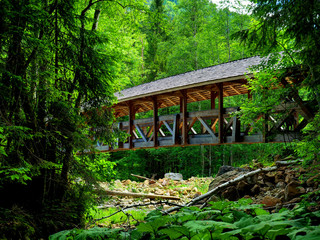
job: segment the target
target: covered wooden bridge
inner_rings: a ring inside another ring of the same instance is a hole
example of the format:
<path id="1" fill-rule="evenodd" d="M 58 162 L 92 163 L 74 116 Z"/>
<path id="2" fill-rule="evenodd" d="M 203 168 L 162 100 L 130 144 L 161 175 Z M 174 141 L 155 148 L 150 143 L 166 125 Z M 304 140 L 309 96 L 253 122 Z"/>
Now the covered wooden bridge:
<path id="1" fill-rule="evenodd" d="M 272 114 L 258 116 L 257 120 L 264 118 L 265 122 L 258 131 L 252 127 L 253 123 L 248 125 L 242 124 L 238 118 L 232 114 L 240 108 L 236 106 L 227 108 L 224 107 L 224 99 L 231 96 L 246 94 L 250 99 L 250 93 L 246 86 L 248 77 L 253 77 L 253 74 L 249 73 L 248 67 L 259 64 L 262 60 L 259 56 L 249 58 L 222 64 L 162 79 L 130 88 L 117 93 L 118 101 L 114 108 L 116 118 L 128 116 L 130 120 L 116 123 L 118 130 L 125 132 L 125 137 L 110 146 L 98 144 L 97 149 L 101 151 L 109 151 L 135 149 L 195 145 L 206 145 L 241 143 L 279 142 L 289 141 L 298 138 L 300 130 L 305 126 L 312 115 L 298 96 L 295 101 L 276 106 Z M 188 112 L 188 103 L 209 100 L 210 106 L 207 110 L 192 112 Z M 171 107 L 180 106 L 175 114 L 159 116 L 159 109 Z M 136 113 L 152 111 L 152 117 L 148 118 L 136 119 Z"/>

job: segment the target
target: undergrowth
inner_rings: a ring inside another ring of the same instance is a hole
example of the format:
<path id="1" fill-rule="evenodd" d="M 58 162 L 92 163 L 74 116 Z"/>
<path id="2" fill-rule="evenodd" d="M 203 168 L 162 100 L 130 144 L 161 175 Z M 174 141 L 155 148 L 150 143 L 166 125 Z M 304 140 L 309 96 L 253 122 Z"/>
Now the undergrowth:
<path id="1" fill-rule="evenodd" d="M 99 239 L 171 239 L 191 240 L 210 239 L 268 239 L 272 240 L 283 239 L 292 239 L 315 240 L 320 238 L 320 211 L 312 212 L 307 211 L 305 206 L 301 206 L 292 210 L 282 209 L 279 212 L 270 214 L 268 211 L 262 209 L 260 205 L 253 205 L 251 199 L 241 199 L 236 202 L 219 201 L 221 202 L 211 202 L 211 206 L 202 210 L 196 207 L 183 208 L 177 213 L 170 215 L 162 215 L 162 211 L 156 210 L 151 212 L 145 217 L 145 222 L 141 223 L 134 229 L 117 228 L 115 229 L 95 227 L 87 230 L 77 229 L 63 231 L 50 236 L 49 240 L 62 240 L 66 239 L 70 240 Z"/>

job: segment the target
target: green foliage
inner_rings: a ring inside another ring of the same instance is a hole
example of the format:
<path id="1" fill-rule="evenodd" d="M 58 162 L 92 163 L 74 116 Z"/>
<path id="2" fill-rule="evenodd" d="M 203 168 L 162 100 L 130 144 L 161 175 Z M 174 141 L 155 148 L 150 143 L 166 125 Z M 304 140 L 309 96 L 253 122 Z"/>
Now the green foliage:
<path id="1" fill-rule="evenodd" d="M 165 148 L 153 149 L 147 149 L 132 151 L 110 153 L 110 159 L 116 163 L 115 170 L 117 179 L 128 179 L 137 180 L 132 178 L 131 173 L 151 177 L 155 174 L 157 178 L 162 178 L 166 172 L 178 172 L 182 174 L 185 179 L 195 176 L 212 176 L 218 172 L 220 166 L 225 165 L 240 166 L 252 163 L 252 160 L 255 159 L 265 164 L 269 164 L 273 162 L 276 155 L 285 156 L 291 152 L 292 144 L 275 143 L 273 144 L 256 144 L 248 145 L 238 144 L 215 146 L 198 146 Z M 121 171 L 124 169 L 130 169 L 130 171 Z"/>
<path id="2" fill-rule="evenodd" d="M 126 237 L 132 239 L 235 239 L 290 239 L 300 239 L 300 235 L 305 235 L 306 239 L 314 239 L 319 238 L 320 234 L 317 222 L 319 222 L 320 212 L 311 213 L 306 211 L 304 207 L 297 208 L 293 210 L 288 210 L 284 209 L 277 213 L 270 214 L 261 208 L 261 205 L 252 205 L 252 200 L 248 199 L 241 199 L 237 202 L 219 202 L 211 203 L 212 205 L 202 210 L 196 207 L 184 208 L 178 213 L 166 216 L 162 216 L 161 212 L 156 210 L 149 213 L 145 219 L 145 222 L 138 225 L 136 229 L 126 232 Z M 91 239 L 89 235 L 93 232 L 97 233 L 96 227 L 91 230 L 70 230 L 58 233 L 50 237 L 51 240 L 60 239 L 68 239 L 74 232 L 78 231 L 78 234 L 69 239 L 80 239 L 80 233 L 88 235 L 86 239 Z M 119 233 L 124 229 L 118 230 L 117 235 L 112 236 L 109 229 L 101 229 L 101 237 L 107 231 L 109 239 L 122 239 L 123 234 Z"/>
<path id="3" fill-rule="evenodd" d="M 304 139 L 301 141 L 296 143 L 297 148 L 296 149 L 297 154 L 305 160 L 305 164 L 311 163 L 315 161 L 319 163 L 320 159 L 319 157 L 320 141 L 320 115 L 318 112 L 317 114 L 311 123 L 307 125 L 305 129 L 302 130 L 305 135 Z"/>
<path id="4" fill-rule="evenodd" d="M 45 238 L 50 232 L 67 227 L 81 226 L 84 222 L 85 214 L 92 203 L 87 193 L 93 190 L 93 185 L 97 180 L 104 181 L 109 180 L 114 176 L 113 165 L 106 154 L 97 156 L 93 154 L 77 157 L 77 153 L 92 151 L 97 141 L 111 143 L 115 137 L 112 131 L 113 112 L 108 110 L 115 101 L 114 92 L 118 90 L 122 83 L 128 83 L 127 76 L 136 75 L 139 55 L 137 24 L 140 20 L 140 14 L 144 7 L 143 1 L 136 1 L 129 9 L 127 1 L 76 1 L 72 0 L 26 1 L 5 1 L 0 2 L 0 113 L 0 184 L 1 206 L 8 210 L 17 205 L 35 218 L 26 218 L 26 226 L 34 224 L 37 229 L 32 238 Z M 14 231 L 6 231 L 4 238 L 13 238 Z M 75 183 L 79 178 L 86 182 Z M 131 50 L 133 44 L 137 46 L 135 50 Z M 132 66 L 126 62 L 133 62 Z"/>

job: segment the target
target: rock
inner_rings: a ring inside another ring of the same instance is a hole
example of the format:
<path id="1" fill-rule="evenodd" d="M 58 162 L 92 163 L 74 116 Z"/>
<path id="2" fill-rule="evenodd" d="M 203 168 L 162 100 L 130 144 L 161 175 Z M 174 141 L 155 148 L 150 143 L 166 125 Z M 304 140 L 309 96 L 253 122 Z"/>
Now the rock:
<path id="1" fill-rule="evenodd" d="M 225 174 L 227 172 L 233 171 L 244 172 L 248 172 L 248 170 L 243 168 L 235 167 L 224 165 L 220 167 L 218 171 L 217 176 L 219 176 Z"/>
<path id="2" fill-rule="evenodd" d="M 271 207 L 275 206 L 280 203 L 281 203 L 281 200 L 275 197 L 270 196 L 266 196 L 262 199 L 261 203 L 266 205 L 266 207 Z"/>
<path id="3" fill-rule="evenodd" d="M 285 183 L 281 181 L 282 182 L 278 182 L 276 185 L 276 188 L 280 188 L 283 189 L 287 186 L 286 185 Z"/>
<path id="4" fill-rule="evenodd" d="M 254 185 L 258 180 L 258 176 L 256 175 L 252 175 L 254 176 L 250 176 L 246 178 L 247 183 L 251 184 L 249 185 Z"/>
<path id="5" fill-rule="evenodd" d="M 249 184 L 246 182 L 242 180 L 243 181 L 238 182 L 237 187 L 237 189 L 239 193 L 239 195 L 243 196 L 248 193 L 250 188 L 249 189 Z"/>
<path id="6" fill-rule="evenodd" d="M 288 183 L 293 181 L 293 176 L 291 174 L 287 174 L 285 178 L 285 182 Z"/>
<path id="7" fill-rule="evenodd" d="M 266 182 L 265 184 L 269 187 L 274 187 L 274 184 L 270 182 Z"/>
<path id="8" fill-rule="evenodd" d="M 275 183 L 275 178 L 276 172 L 269 172 L 265 174 L 265 177 L 268 182 Z"/>
<path id="9" fill-rule="evenodd" d="M 287 201 L 288 204 L 293 203 L 297 203 L 301 201 L 303 199 L 301 198 L 297 197 L 299 198 L 294 198 L 288 202 Z"/>
<path id="10" fill-rule="evenodd" d="M 131 181 L 129 178 L 128 180 L 124 180 L 123 179 L 122 184 L 127 185 L 128 185 L 132 182 Z"/>
<path id="11" fill-rule="evenodd" d="M 308 186 L 309 186 L 313 185 L 315 181 L 319 181 L 320 177 L 320 173 L 317 174 L 307 180 L 307 182 L 306 182 Z"/>
<path id="12" fill-rule="evenodd" d="M 208 191 L 209 191 L 220 185 L 233 179 L 239 176 L 243 175 L 243 172 L 240 172 L 236 170 L 231 171 L 227 172 L 222 175 L 218 176 L 209 184 L 209 188 Z"/>
<path id="13" fill-rule="evenodd" d="M 300 184 L 296 181 L 293 181 L 289 183 L 285 188 L 285 200 L 288 201 L 297 196 L 300 195 L 300 191 L 299 188 L 298 188 Z"/>
<path id="14" fill-rule="evenodd" d="M 166 182 L 165 178 L 162 182 L 160 182 L 162 186 L 165 186 L 169 184 L 167 180 Z"/>
<path id="15" fill-rule="evenodd" d="M 253 185 L 255 186 L 251 188 L 251 192 L 254 194 L 258 194 L 260 192 L 260 188 L 259 185 L 255 184 L 257 185 Z"/>
<path id="16" fill-rule="evenodd" d="M 222 192 L 221 196 L 223 199 L 227 199 L 231 201 L 235 201 L 239 199 L 238 193 L 236 187 L 232 186 L 228 188 L 223 192 Z"/>
<path id="17" fill-rule="evenodd" d="M 150 186 L 149 185 L 149 180 L 145 180 L 143 185 L 146 187 Z"/>
<path id="18" fill-rule="evenodd" d="M 284 181 L 283 171 L 277 171 L 276 175 L 275 176 L 275 182 L 276 184 L 281 181 Z"/>
<path id="19" fill-rule="evenodd" d="M 178 173 L 166 173 L 165 176 L 165 178 L 171 179 L 177 181 L 183 180 L 183 178 L 182 174 Z"/>
<path id="20" fill-rule="evenodd" d="M 275 194 L 275 197 L 280 199 L 284 198 L 284 190 L 281 190 Z"/>

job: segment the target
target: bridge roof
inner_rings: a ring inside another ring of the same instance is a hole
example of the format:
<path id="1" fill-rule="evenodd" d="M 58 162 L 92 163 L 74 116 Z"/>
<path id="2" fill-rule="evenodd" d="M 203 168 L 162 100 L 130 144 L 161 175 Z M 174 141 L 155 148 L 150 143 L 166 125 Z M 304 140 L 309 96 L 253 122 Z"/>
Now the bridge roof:
<path id="1" fill-rule="evenodd" d="M 221 64 L 181 74 L 161 79 L 123 90 L 115 94 L 118 99 L 118 103 L 114 106 L 116 117 L 128 115 L 128 106 L 129 102 L 133 103 L 136 107 L 136 112 L 140 112 L 152 110 L 152 101 L 151 97 L 157 96 L 158 103 L 160 108 L 179 105 L 180 90 L 187 90 L 188 98 L 188 102 L 202 101 L 205 100 L 210 99 L 210 92 L 218 90 L 216 84 L 219 83 L 224 82 L 224 86 L 223 93 L 225 97 L 230 96 L 247 93 L 248 91 L 244 85 L 246 82 L 245 74 L 252 76 L 248 69 L 251 66 L 258 65 L 263 59 L 255 55 L 255 57 L 248 58 Z"/>

